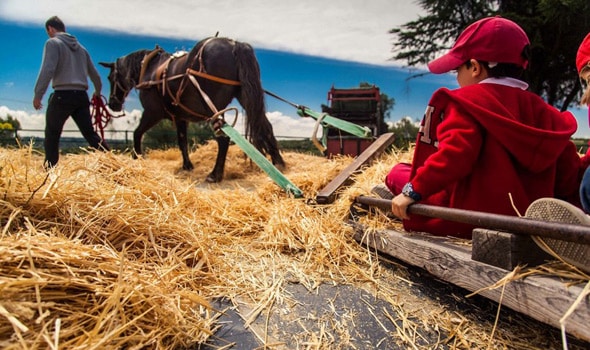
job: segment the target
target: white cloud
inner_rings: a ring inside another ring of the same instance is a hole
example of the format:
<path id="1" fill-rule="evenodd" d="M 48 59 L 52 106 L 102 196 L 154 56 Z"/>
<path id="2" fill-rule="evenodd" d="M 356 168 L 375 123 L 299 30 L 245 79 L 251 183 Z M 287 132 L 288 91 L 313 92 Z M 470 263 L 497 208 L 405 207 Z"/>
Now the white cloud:
<path id="1" fill-rule="evenodd" d="M 1 0 L 0 5 L 0 18 L 23 22 L 30 22 L 42 25 L 47 18 L 57 14 L 68 25 L 121 31 L 130 33 L 189 39 L 202 38 L 213 35 L 218 31 L 221 35 L 248 42 L 258 48 L 273 49 L 366 63 L 385 65 L 391 64 L 391 36 L 387 31 L 416 17 L 423 11 L 413 0 L 373 0 L 369 1 L 347 0 L 334 1 L 320 0 L 199 0 L 169 0 L 164 3 L 160 0 L 107 0 L 95 1 L 61 0 L 44 1 L 32 0 Z"/>
<path id="2" fill-rule="evenodd" d="M 273 127 L 274 134 L 278 137 L 283 136 L 310 138 L 312 137 L 315 124 L 315 120 L 311 118 L 304 118 L 302 117 L 297 119 L 284 115 L 280 112 L 271 112 L 266 114 Z M 319 131 L 317 137 L 321 137 L 321 131 Z"/>
<path id="3" fill-rule="evenodd" d="M 311 138 L 315 124 L 315 120 L 311 118 L 295 118 L 284 114 L 278 111 L 267 112 L 266 115 L 273 128 L 274 135 L 278 138 L 284 137 L 295 138 Z M 239 112 L 234 128 L 243 135 L 245 130 L 243 114 Z M 232 124 L 234 116 L 227 113 L 225 119 L 227 123 Z M 319 139 L 321 136 L 321 127 L 317 134 Z"/>

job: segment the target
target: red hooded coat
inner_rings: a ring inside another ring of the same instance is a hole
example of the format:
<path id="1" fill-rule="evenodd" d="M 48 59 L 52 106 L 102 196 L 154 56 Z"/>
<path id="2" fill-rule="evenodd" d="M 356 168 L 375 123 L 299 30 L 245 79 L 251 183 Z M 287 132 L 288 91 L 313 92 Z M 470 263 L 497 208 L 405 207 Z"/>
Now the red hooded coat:
<path id="1" fill-rule="evenodd" d="M 524 215 L 528 206 L 535 200 L 542 197 L 554 197 L 566 200 L 579 206 L 578 192 L 580 183 L 581 162 L 575 146 L 570 139 L 577 129 L 576 118 L 569 112 L 560 112 L 542 100 L 539 96 L 519 88 L 500 84 L 484 82 L 454 90 L 438 89 L 431 98 L 418 134 L 410 178 L 415 191 L 421 194 L 425 204 L 507 215 Z M 449 235 L 470 238 L 473 226 L 415 215 L 411 215 L 409 220 L 404 220 L 405 230 L 428 232 L 439 235 Z"/>

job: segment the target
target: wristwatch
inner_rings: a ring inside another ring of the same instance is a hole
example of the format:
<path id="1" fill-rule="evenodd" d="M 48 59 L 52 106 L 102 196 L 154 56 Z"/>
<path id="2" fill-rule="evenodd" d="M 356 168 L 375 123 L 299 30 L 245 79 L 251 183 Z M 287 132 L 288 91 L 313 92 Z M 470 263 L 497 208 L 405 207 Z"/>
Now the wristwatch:
<path id="1" fill-rule="evenodd" d="M 413 186 L 410 181 L 404 185 L 404 186 L 401 193 L 405 196 L 410 198 L 417 202 L 418 200 L 419 202 L 422 198 L 422 196 L 418 193 L 414 191 Z"/>

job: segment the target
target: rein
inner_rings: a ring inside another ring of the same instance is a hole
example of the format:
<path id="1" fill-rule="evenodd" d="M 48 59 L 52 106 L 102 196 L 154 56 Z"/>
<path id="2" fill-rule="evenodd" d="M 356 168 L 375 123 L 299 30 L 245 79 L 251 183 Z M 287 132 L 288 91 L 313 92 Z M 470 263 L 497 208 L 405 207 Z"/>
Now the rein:
<path id="1" fill-rule="evenodd" d="M 104 129 L 106 125 L 110 122 L 112 118 L 117 118 L 125 116 L 124 111 L 122 115 L 113 116 L 106 107 L 106 98 L 102 95 L 99 97 L 94 94 L 91 100 L 91 105 L 92 109 L 91 114 L 94 119 L 93 126 L 94 124 L 95 131 L 99 132 L 103 141 L 105 139 L 104 134 Z"/>

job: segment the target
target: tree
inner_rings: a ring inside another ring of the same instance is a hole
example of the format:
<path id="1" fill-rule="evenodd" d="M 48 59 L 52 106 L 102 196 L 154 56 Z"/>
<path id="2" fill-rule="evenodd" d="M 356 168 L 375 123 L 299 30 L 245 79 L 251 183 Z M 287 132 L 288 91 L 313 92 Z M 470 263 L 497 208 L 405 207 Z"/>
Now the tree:
<path id="1" fill-rule="evenodd" d="M 398 121 L 394 123 L 389 127 L 389 131 L 395 135 L 394 146 L 399 149 L 406 150 L 408 149 L 410 144 L 416 140 L 416 136 L 419 130 L 419 122 L 413 122 L 410 117 L 405 117 Z"/>
<path id="2" fill-rule="evenodd" d="M 467 0 L 418 0 L 419 4 L 429 13 L 425 16 L 390 30 L 397 39 L 393 46 L 394 59 L 406 61 L 409 66 L 425 64 L 450 48 L 460 33 L 466 26 L 483 17 L 497 15 L 513 20 L 523 28 L 531 41 L 531 58 L 524 78 L 529 84 L 529 89 L 542 97 L 549 103 L 565 111 L 573 102 L 579 101 L 581 88 L 575 65 L 575 58 L 578 46 L 590 29 L 590 1 L 586 0 Z"/>
<path id="3" fill-rule="evenodd" d="M 379 134 L 387 131 L 387 127 L 385 123 L 385 120 L 389 119 L 393 110 L 395 104 L 395 100 L 393 97 L 389 97 L 387 94 L 380 92 L 380 104 L 379 108 L 380 114 L 379 119 L 380 117 L 379 125 L 381 126 L 381 130 L 379 130 Z M 375 86 L 366 82 L 362 82 L 358 85 L 362 88 L 374 87 Z"/>
<path id="4" fill-rule="evenodd" d="M 21 130 L 21 127 L 20 122 L 9 114 L 8 113 L 6 119 L 0 118 L 0 123 L 4 124 L 8 124 L 6 126 L 1 129 Z"/>
<path id="5" fill-rule="evenodd" d="M 18 139 L 17 131 L 21 129 L 20 122 L 14 118 L 10 115 L 7 115 L 6 119 L 0 117 L 0 145 L 4 146 L 7 145 L 15 145 L 15 139 Z"/>
<path id="6" fill-rule="evenodd" d="M 145 143 L 153 145 L 154 148 L 164 148 L 177 146 L 177 140 L 176 125 L 170 120 L 164 119 L 145 133 Z M 214 134 L 212 129 L 208 123 L 202 122 L 197 123 L 189 123 L 188 125 L 187 136 L 189 140 L 193 140 L 196 144 L 205 143 L 206 141 L 214 138 Z"/>
<path id="7" fill-rule="evenodd" d="M 390 117 L 391 112 L 393 109 L 395 104 L 395 100 L 393 97 L 389 97 L 387 94 L 380 92 L 380 109 L 382 116 L 383 120 L 389 119 Z M 370 84 L 366 82 L 361 82 L 358 87 L 365 88 L 369 88 L 375 86 L 372 84 Z"/>

